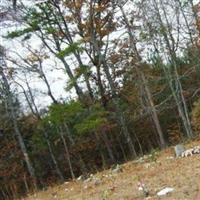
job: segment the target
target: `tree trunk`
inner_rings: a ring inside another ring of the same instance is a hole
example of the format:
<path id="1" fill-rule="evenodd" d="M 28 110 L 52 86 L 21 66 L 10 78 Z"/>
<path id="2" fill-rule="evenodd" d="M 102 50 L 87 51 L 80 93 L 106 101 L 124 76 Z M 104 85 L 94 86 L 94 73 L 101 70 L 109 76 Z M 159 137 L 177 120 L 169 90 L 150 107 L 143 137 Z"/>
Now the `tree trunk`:
<path id="1" fill-rule="evenodd" d="M 68 164 L 71 176 L 71 177 L 74 181 L 75 177 L 71 161 L 70 156 L 69 150 L 65 139 L 64 136 L 63 130 L 61 130 L 60 133 L 61 138 L 63 143 L 66 155 L 66 157 Z"/>
<path id="2" fill-rule="evenodd" d="M 67 136 L 69 140 L 72 145 L 75 145 L 75 142 L 73 138 L 69 128 L 67 124 L 65 123 L 64 124 L 65 131 L 63 132 L 67 134 L 65 135 Z M 84 161 L 81 155 L 82 154 L 78 154 L 77 156 L 80 162 L 80 167 L 83 174 L 87 171 L 87 169 Z"/>
<path id="3" fill-rule="evenodd" d="M 52 147 L 48 137 L 48 134 L 44 131 L 46 130 L 43 130 L 44 134 L 48 147 L 49 152 L 52 160 L 55 167 L 55 169 L 62 183 L 63 181 L 64 183 L 64 178 L 62 173 L 59 167 L 56 159 L 54 155 Z"/>
<path id="4" fill-rule="evenodd" d="M 29 192 L 29 188 L 27 180 L 26 173 L 24 175 L 23 181 L 24 179 L 24 183 L 26 190 L 26 194 L 30 193 Z"/>
<path id="5" fill-rule="evenodd" d="M 24 142 L 23 138 L 18 126 L 17 119 L 17 115 L 16 115 L 13 101 L 13 97 L 10 90 L 10 86 L 9 85 L 6 77 L 3 71 L 3 69 L 4 68 L 0 67 L 0 74 L 2 78 L 5 90 L 5 94 L 6 92 L 8 106 L 10 110 L 10 113 L 12 121 L 14 127 L 14 131 L 18 141 L 20 147 L 24 157 L 24 159 L 26 163 L 27 168 L 29 173 L 33 179 L 34 183 L 36 180 L 35 171 L 33 166 L 30 160 L 27 149 Z"/>
<path id="6" fill-rule="evenodd" d="M 150 106 L 152 115 L 152 118 L 156 128 L 157 132 L 159 136 L 160 144 L 161 148 L 165 148 L 166 147 L 166 143 L 164 137 L 164 136 L 159 120 L 156 109 L 154 103 L 153 98 L 147 83 L 146 80 L 144 73 L 140 70 L 139 71 L 139 67 L 136 67 L 137 70 L 140 75 L 141 78 L 144 86 L 145 92 L 147 96 L 148 102 Z"/>
<path id="7" fill-rule="evenodd" d="M 102 134 L 102 137 L 106 146 L 109 156 L 113 164 L 114 162 L 115 164 L 115 160 L 116 161 L 111 147 L 110 142 L 106 133 L 104 131 Z"/>
<path id="8" fill-rule="evenodd" d="M 54 104 L 55 104 L 59 103 L 57 101 L 53 95 L 50 85 L 45 74 L 43 70 L 42 63 L 42 62 L 43 61 L 39 60 L 40 73 L 47 87 L 48 94 L 49 96 L 52 100 Z"/>
<path id="9" fill-rule="evenodd" d="M 94 133 L 96 138 L 97 148 L 99 150 L 102 161 L 103 168 L 107 167 L 106 166 L 105 158 L 104 155 L 101 144 L 100 138 L 97 132 L 95 131 Z"/>
<path id="10" fill-rule="evenodd" d="M 160 123 L 155 106 L 152 95 L 145 77 L 144 73 L 140 70 L 140 66 L 142 59 L 137 49 L 135 37 L 132 32 L 131 26 L 122 7 L 123 6 L 119 6 L 121 10 L 122 14 L 128 30 L 129 37 L 130 43 L 130 47 L 135 55 L 137 64 L 136 62 L 135 67 L 135 68 L 141 80 L 144 87 L 145 93 L 147 97 L 148 103 L 151 109 L 152 117 L 154 123 L 158 134 L 159 136 L 161 149 L 166 147 L 166 143 L 164 137 L 164 136 Z M 134 58 L 134 55 L 133 56 Z"/>
<path id="11" fill-rule="evenodd" d="M 134 159 L 137 156 L 134 145 L 131 138 L 130 134 L 127 127 L 124 115 L 120 107 L 119 99 L 118 98 L 115 89 L 113 81 L 107 65 L 104 63 L 103 65 L 106 76 L 110 86 L 111 92 L 113 98 L 113 102 L 116 109 L 116 116 L 118 120 L 122 130 L 122 132 L 124 135 L 126 139 L 131 155 Z"/>
<path id="12" fill-rule="evenodd" d="M 170 25 L 169 25 L 166 13 L 164 12 L 164 16 L 166 20 L 167 24 L 167 30 L 163 22 L 162 17 L 159 10 L 156 0 L 154 0 L 154 4 L 156 9 L 156 14 L 161 27 L 163 31 L 162 32 L 164 40 L 166 44 L 167 49 L 169 53 L 170 57 L 169 59 L 174 69 L 175 78 L 174 79 L 175 85 L 173 85 L 172 81 L 173 81 L 171 72 L 167 72 L 167 71 L 168 70 L 164 69 L 167 74 L 168 79 L 169 83 L 172 93 L 173 96 L 177 105 L 178 110 L 183 123 L 184 128 L 186 132 L 186 134 L 190 139 L 193 135 L 193 134 L 190 121 L 186 103 L 185 99 L 183 95 L 182 86 L 180 80 L 180 79 L 177 68 L 177 60 L 176 53 L 174 47 L 174 39 L 171 32 L 170 31 Z M 172 42 L 172 46 L 171 44 L 166 31 L 170 32 L 169 33 L 170 38 Z M 162 1 L 161 2 L 161 8 L 165 11 L 164 8 Z"/>
<path id="13" fill-rule="evenodd" d="M 35 103 L 35 101 L 31 91 L 31 89 L 27 81 L 26 82 L 30 96 L 30 101 L 23 86 L 16 82 L 22 89 L 28 104 L 32 112 L 37 118 L 39 120 L 41 120 L 40 114 Z M 52 161 L 55 166 L 55 169 L 58 175 L 62 182 L 64 181 L 64 178 L 62 173 L 59 167 L 55 157 L 53 151 L 51 144 L 48 138 L 48 135 L 45 130 L 41 130 L 44 134 L 44 136 L 46 140 L 48 148 Z M 58 101 L 54 102 L 55 103 Z"/>

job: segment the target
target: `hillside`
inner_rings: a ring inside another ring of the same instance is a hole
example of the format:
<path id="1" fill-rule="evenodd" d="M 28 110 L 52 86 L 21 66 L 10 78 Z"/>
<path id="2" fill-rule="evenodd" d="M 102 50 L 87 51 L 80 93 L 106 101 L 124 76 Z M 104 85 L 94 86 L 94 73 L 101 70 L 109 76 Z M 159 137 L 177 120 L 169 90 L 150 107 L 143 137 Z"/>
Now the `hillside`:
<path id="1" fill-rule="evenodd" d="M 161 152 L 157 152 L 134 161 L 128 162 L 113 170 L 108 170 L 95 174 L 91 179 L 87 179 L 84 181 L 79 180 L 72 182 L 67 182 L 62 185 L 51 187 L 45 191 L 39 192 L 25 199 L 26 200 L 52 200 L 56 199 L 61 200 L 94 200 L 105 199 L 114 200 L 118 199 L 122 200 L 157 199 L 179 200 L 188 199 L 195 200 L 200 199 L 200 176 L 199 172 L 200 164 L 200 155 L 194 155 L 190 157 L 180 158 L 175 158 L 173 147 L 171 147 Z M 157 197 L 156 193 L 166 187 L 170 187 L 175 188 L 173 192 L 165 196 Z M 149 194 L 146 198 L 142 192 L 138 190 L 138 182 L 140 181 L 145 184 L 146 188 L 149 190 Z M 200 145 L 200 141 L 195 141 L 186 145 L 187 148 Z"/>
<path id="2" fill-rule="evenodd" d="M 177 159 L 173 157 L 174 151 L 172 146 L 187 141 L 191 141 L 200 135 L 200 0 L 128 0 L 124 1 L 92 0 L 75 0 L 71 1 L 61 0 L 12 0 L 8 3 L 3 0 L 0 6 L 0 148 L 0 200 L 12 200 L 24 197 L 35 200 L 68 199 L 145 199 L 157 199 L 156 193 L 168 186 L 173 192 L 165 198 L 178 199 L 199 199 L 197 182 L 198 178 L 199 156 Z M 200 146 L 182 153 L 189 154 L 200 154 Z M 187 145 L 195 146 L 195 141 Z M 158 149 L 166 151 L 157 153 Z"/>

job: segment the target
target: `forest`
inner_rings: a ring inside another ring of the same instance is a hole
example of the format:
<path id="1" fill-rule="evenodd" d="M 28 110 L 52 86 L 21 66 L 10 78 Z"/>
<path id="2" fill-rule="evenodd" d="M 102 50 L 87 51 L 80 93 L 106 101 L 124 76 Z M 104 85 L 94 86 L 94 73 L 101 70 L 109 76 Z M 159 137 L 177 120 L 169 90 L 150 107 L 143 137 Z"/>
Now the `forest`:
<path id="1" fill-rule="evenodd" d="M 138 157 L 147 153 L 199 137 L 200 131 L 200 2 L 193 0 L 71 0 L 18 1 L 14 0 L 5 2 L 0 8 L 1 43 L 0 48 L 0 199 L 15 199 L 37 189 L 41 189 L 56 184 L 105 169 Z"/>

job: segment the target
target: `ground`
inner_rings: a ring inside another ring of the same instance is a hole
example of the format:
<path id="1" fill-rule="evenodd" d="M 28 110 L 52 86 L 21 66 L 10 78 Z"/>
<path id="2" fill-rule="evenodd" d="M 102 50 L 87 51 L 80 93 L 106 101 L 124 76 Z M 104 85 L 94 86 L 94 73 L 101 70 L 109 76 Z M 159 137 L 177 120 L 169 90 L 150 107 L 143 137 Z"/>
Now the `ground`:
<path id="1" fill-rule="evenodd" d="M 85 181 L 79 180 L 71 182 L 66 182 L 62 185 L 48 188 L 46 191 L 42 191 L 29 196 L 24 200 L 102 200 L 139 200 L 146 199 L 155 200 L 159 199 L 168 200 L 200 200 L 200 153 L 189 157 L 181 158 L 175 158 L 173 146 L 160 152 L 157 152 L 134 161 L 131 161 L 122 165 L 114 170 L 106 170 L 95 175 Z M 174 191 L 167 195 L 160 197 L 156 196 L 157 192 L 165 188 L 166 187 L 170 187 L 174 188 Z M 145 196 L 143 191 L 139 191 L 138 186 L 139 181 L 143 183 L 149 192 L 148 196 Z M 186 145 L 187 148 L 200 145 L 200 141 L 195 141 Z"/>

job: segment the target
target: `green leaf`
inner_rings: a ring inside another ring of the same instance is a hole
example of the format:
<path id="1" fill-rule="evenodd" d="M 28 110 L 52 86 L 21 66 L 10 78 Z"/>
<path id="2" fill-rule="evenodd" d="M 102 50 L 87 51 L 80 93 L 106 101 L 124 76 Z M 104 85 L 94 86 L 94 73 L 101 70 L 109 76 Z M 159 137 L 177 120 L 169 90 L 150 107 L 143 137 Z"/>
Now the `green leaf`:
<path id="1" fill-rule="evenodd" d="M 94 131 L 98 131 L 103 125 L 107 124 L 107 118 L 108 112 L 103 109 L 100 105 L 101 104 L 94 104 L 89 110 L 85 111 L 85 115 L 83 115 L 82 120 L 81 119 L 79 123 L 77 121 L 76 124 L 74 127 L 78 134 L 83 134 Z"/>
<path id="2" fill-rule="evenodd" d="M 59 58 L 63 58 L 72 54 L 75 52 L 82 52 L 83 50 L 79 45 L 81 44 L 77 42 L 76 42 L 72 44 L 71 44 L 66 48 L 58 53 L 57 56 Z"/>
<path id="3" fill-rule="evenodd" d="M 73 101 L 66 104 L 53 104 L 49 107 L 49 111 L 47 117 L 46 115 L 45 121 L 50 122 L 56 125 L 60 125 L 64 123 L 64 122 L 69 123 L 81 112 L 83 111 L 83 109 L 81 103 Z"/>
<path id="4" fill-rule="evenodd" d="M 89 117 L 85 119 L 81 122 L 83 123 L 76 124 L 75 127 L 75 128 L 79 134 L 83 134 L 89 132 L 98 130 L 105 122 L 106 124 L 107 119 L 105 118 L 100 118 L 102 117 L 97 118 L 93 119 L 95 118 L 91 118 Z"/>
<path id="5" fill-rule="evenodd" d="M 27 34 L 35 31 L 39 29 L 39 27 L 31 27 L 27 28 L 24 28 L 26 29 L 10 32 L 8 33 L 5 38 L 9 39 L 10 37 L 12 39 L 17 37 L 24 36 L 22 35 Z"/>

